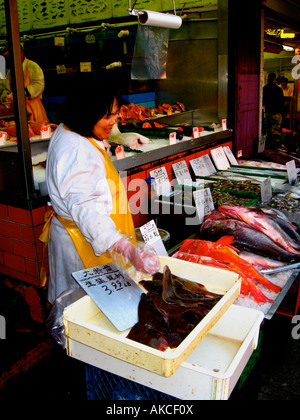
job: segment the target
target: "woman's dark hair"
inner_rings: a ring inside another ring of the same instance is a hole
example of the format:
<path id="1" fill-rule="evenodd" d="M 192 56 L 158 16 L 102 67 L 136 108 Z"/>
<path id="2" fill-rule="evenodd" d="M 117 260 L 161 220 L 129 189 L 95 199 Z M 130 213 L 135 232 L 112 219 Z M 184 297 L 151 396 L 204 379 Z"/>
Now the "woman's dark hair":
<path id="1" fill-rule="evenodd" d="M 114 81 L 113 75 L 107 71 L 106 73 L 80 73 L 73 78 L 69 94 L 68 92 L 66 102 L 61 114 L 61 120 L 69 129 L 83 136 L 92 137 L 92 130 L 99 119 L 106 115 L 110 114 L 112 109 L 115 97 L 119 105 L 119 90 L 117 81 Z"/>

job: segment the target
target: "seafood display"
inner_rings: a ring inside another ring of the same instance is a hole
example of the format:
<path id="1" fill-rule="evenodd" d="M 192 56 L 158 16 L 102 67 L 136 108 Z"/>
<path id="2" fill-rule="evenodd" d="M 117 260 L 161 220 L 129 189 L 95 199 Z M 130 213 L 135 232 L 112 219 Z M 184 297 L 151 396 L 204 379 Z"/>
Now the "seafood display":
<path id="1" fill-rule="evenodd" d="M 287 263 L 291 263 L 300 260 L 300 237 L 295 226 L 288 221 L 283 215 L 279 216 L 274 210 L 255 207 L 225 206 L 219 206 L 217 210 L 212 211 L 205 219 L 200 229 L 200 234 L 202 238 L 213 240 L 217 240 L 225 235 L 229 235 L 233 236 L 236 248 L 253 253 L 279 261 Z"/>
<path id="2" fill-rule="evenodd" d="M 280 210 L 285 210 L 290 212 L 295 213 L 300 211 L 300 192 L 299 194 L 288 192 L 287 193 L 283 193 L 277 194 L 271 198 L 270 205 L 273 208 Z"/>
<path id="3" fill-rule="evenodd" d="M 237 251 L 232 245 L 235 242 L 233 236 L 224 236 L 215 242 L 199 239 L 188 239 L 183 242 L 180 248 L 173 257 L 201 264 L 221 268 L 235 272 L 239 275 L 242 280 L 241 293 L 246 296 L 250 294 L 255 300 L 257 304 L 262 304 L 268 302 L 272 302 L 273 300 L 267 297 L 261 289 L 261 287 L 273 292 L 278 293 L 280 292 L 281 288 L 267 279 L 250 263 L 240 257 Z"/>
<path id="4" fill-rule="evenodd" d="M 133 340 L 157 349 L 163 351 L 169 348 L 176 348 L 212 308 L 221 299 L 222 295 L 215 294 L 208 291 L 203 285 L 184 279 L 178 277 L 172 274 L 168 266 L 164 266 L 163 274 L 156 273 L 151 281 L 143 280 L 140 284 L 149 292 L 142 294 L 138 310 L 138 323 L 132 327 L 127 337 Z"/>
<path id="5" fill-rule="evenodd" d="M 176 112 L 182 112 L 186 110 L 183 104 L 179 102 L 175 103 L 177 104 L 171 105 L 167 104 L 163 104 L 154 109 L 150 109 L 149 107 L 142 105 L 138 105 L 134 103 L 129 103 L 125 105 L 121 105 L 119 112 L 120 116 L 120 121 L 123 125 L 129 122 L 139 122 L 156 117 L 158 115 L 171 115 Z"/>
<path id="6" fill-rule="evenodd" d="M 153 142 L 148 138 L 138 133 L 121 133 L 119 129 L 117 124 L 114 124 L 113 128 L 112 128 L 108 142 L 123 145 L 128 147 L 131 149 L 135 149 L 141 145 L 144 144 L 148 144 Z"/>
<path id="7" fill-rule="evenodd" d="M 300 256 L 300 247 L 299 236 L 296 232 L 296 228 L 287 221 L 271 213 L 267 213 L 260 208 L 248 208 L 237 206 L 219 206 L 218 211 L 227 217 L 237 219 L 243 221 L 254 229 L 258 230 L 270 238 L 280 247 L 299 258 Z M 290 236 L 294 234 L 294 237 Z"/>

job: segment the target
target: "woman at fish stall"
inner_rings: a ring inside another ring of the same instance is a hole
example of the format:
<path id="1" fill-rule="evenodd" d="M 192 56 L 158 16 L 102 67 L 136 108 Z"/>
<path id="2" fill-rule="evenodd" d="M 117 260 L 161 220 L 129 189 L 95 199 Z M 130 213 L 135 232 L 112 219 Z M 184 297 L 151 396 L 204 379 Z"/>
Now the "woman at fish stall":
<path id="1" fill-rule="evenodd" d="M 154 251 L 150 248 L 143 248 L 137 244 L 132 217 L 128 204 L 126 191 L 117 171 L 109 157 L 105 147 L 113 125 L 117 122 L 119 107 L 117 90 L 113 75 L 98 73 L 96 78 L 91 74 L 82 74 L 85 89 L 76 89 L 68 96 L 62 116 L 62 122 L 54 132 L 49 145 L 46 169 L 46 181 L 52 208 L 40 239 L 45 242 L 49 239 L 48 250 L 50 278 L 48 288 L 48 299 L 51 304 L 64 290 L 80 288 L 70 274 L 80 270 L 106 264 L 114 261 L 122 265 L 129 262 L 137 271 L 152 274 L 159 270 L 159 261 Z"/>

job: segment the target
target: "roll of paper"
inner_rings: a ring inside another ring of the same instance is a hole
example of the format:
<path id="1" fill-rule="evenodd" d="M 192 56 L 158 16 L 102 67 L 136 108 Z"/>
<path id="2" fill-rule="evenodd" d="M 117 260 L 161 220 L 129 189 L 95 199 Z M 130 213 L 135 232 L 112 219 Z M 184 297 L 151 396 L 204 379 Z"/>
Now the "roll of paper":
<path id="1" fill-rule="evenodd" d="M 177 29 L 181 26 L 182 22 L 182 20 L 180 16 L 175 15 L 171 15 L 163 13 L 143 10 L 139 12 L 138 17 L 139 23 L 142 25 L 161 27 L 164 28 Z"/>

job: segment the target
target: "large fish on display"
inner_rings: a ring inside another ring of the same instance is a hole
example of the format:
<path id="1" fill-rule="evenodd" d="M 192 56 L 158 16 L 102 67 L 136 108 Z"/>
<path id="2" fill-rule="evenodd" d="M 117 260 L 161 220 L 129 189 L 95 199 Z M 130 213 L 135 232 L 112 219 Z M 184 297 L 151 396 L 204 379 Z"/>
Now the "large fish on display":
<path id="1" fill-rule="evenodd" d="M 225 215 L 225 216 L 243 221 L 254 229 L 258 230 L 267 236 L 271 239 L 278 245 L 290 253 L 295 255 L 298 259 L 300 256 L 300 246 L 299 242 L 291 238 L 270 215 L 256 209 L 238 206 L 223 205 L 218 207 L 218 211 Z"/>
<path id="2" fill-rule="evenodd" d="M 295 253 L 291 253 L 278 245 L 268 236 L 258 230 L 254 229 L 246 223 L 242 221 L 234 219 L 227 219 L 220 214 L 219 216 L 215 215 L 211 217 L 207 216 L 201 226 L 200 231 L 201 238 L 212 241 L 216 241 L 224 236 L 233 236 L 235 241 L 233 245 L 237 247 L 238 249 L 248 251 L 279 261 L 290 263 L 297 261 L 299 259 Z"/>

